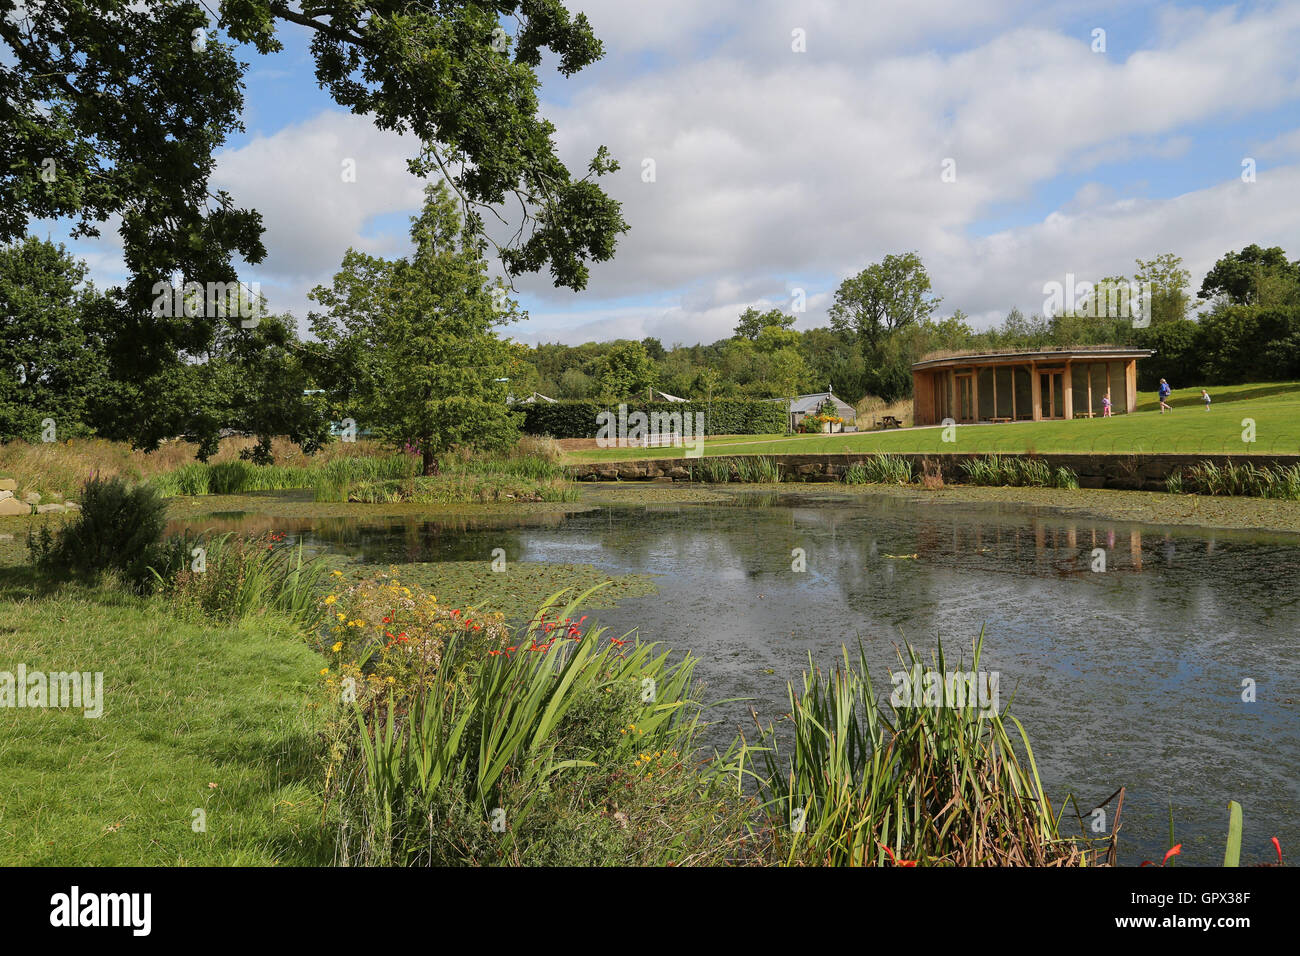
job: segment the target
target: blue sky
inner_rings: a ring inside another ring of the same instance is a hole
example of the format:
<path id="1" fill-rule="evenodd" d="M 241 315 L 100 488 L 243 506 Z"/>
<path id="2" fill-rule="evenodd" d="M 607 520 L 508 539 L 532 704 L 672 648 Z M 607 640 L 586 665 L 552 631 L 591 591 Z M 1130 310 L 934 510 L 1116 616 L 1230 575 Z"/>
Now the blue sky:
<path id="1" fill-rule="evenodd" d="M 928 0 L 876 3 L 663 0 L 654 5 L 575 0 L 606 44 L 606 59 L 571 79 L 543 67 L 543 105 L 569 167 L 581 170 L 599 145 L 607 144 L 624 168 L 604 181 L 632 226 L 613 262 L 596 266 L 586 293 L 555 290 L 543 276 L 518 280 L 519 298 L 532 317 L 510 331 L 525 342 L 656 335 L 669 344 L 724 337 L 746 305 L 789 308 L 792 288 L 804 288 L 809 303 L 797 326 L 820 325 L 837 282 L 890 252 L 920 251 L 947 312 L 960 307 L 984 326 L 1012 308 L 1040 312 L 1044 282 L 1132 272 L 1133 260 L 1171 251 L 1183 257 L 1196 286 L 1216 257 L 1250 242 L 1279 244 L 1300 258 L 1300 4 L 1290 3 L 1195 4 Z M 217 184 L 264 213 L 270 257 L 248 275 L 278 308 L 305 317 L 310 287 L 328 280 L 348 246 L 400 256 L 421 187 L 402 166 L 415 147 L 338 108 L 316 85 L 306 30 L 283 24 L 284 52 L 264 58 L 249 50 L 244 133 L 233 136 L 219 158 Z M 73 244 L 101 282 L 120 277 L 115 237 Z M 357 161 L 358 182 L 341 185 L 336 170 L 346 158 Z M 1256 161 L 1255 182 L 1240 181 L 1245 157 Z M 956 161 L 956 182 L 939 178 L 944 159 Z M 656 161 L 655 182 L 641 180 L 642 160 Z M 1105 52 L 1090 49 L 1097 28 L 1105 29 Z"/>

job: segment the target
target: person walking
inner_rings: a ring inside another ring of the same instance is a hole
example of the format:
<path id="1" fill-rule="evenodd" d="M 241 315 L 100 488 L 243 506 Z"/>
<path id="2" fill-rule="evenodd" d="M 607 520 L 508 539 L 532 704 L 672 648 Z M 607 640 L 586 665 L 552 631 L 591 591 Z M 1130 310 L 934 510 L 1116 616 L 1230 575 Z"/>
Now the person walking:
<path id="1" fill-rule="evenodd" d="M 1163 414 L 1167 411 L 1172 411 L 1172 407 L 1167 400 L 1170 396 L 1172 389 L 1164 378 L 1160 380 L 1158 392 L 1160 408 L 1160 413 Z"/>
<path id="2" fill-rule="evenodd" d="M 1205 410 L 1209 412 L 1211 404 L 1211 397 L 1206 389 L 1202 389 L 1202 395 L 1201 395 Z"/>
<path id="3" fill-rule="evenodd" d="M 1103 417 L 1112 417 L 1112 404 L 1110 394 L 1108 391 L 1102 399 Z"/>

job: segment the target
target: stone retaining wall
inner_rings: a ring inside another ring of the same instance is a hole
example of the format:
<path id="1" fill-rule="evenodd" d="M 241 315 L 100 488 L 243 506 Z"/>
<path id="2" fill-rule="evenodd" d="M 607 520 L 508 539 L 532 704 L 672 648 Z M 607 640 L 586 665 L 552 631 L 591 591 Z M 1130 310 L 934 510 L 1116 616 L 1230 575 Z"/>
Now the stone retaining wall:
<path id="1" fill-rule="evenodd" d="M 1208 460 L 1221 464 L 1231 461 L 1239 465 L 1251 463 L 1261 467 L 1275 465 L 1289 467 L 1300 464 L 1300 455 L 1227 455 L 1145 454 L 1131 455 L 1109 454 L 1046 454 L 1031 456 L 1043 460 L 1054 469 L 1063 465 L 1076 473 L 1081 487 L 1136 490 L 1165 490 L 1165 479 L 1172 471 Z M 700 463 L 700 459 L 673 458 L 627 461 L 586 463 L 570 466 L 570 474 L 577 480 L 689 480 L 691 465 Z M 773 455 L 784 481 L 839 481 L 849 467 L 874 457 L 870 454 Z M 959 466 L 961 461 L 986 457 L 978 454 L 905 454 L 897 456 L 911 460 L 918 473 L 924 462 L 929 462 L 931 471 L 937 466 L 946 481 L 960 483 L 964 476 Z"/>

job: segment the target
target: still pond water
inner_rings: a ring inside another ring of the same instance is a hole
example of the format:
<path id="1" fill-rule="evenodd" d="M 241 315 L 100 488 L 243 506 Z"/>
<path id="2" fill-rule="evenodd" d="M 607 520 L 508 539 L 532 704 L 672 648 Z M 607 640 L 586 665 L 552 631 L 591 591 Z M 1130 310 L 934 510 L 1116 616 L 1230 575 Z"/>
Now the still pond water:
<path id="1" fill-rule="evenodd" d="M 820 667 L 833 666 L 842 644 L 865 643 L 876 689 L 886 701 L 898 662 L 893 645 L 904 637 L 927 652 L 939 635 L 953 658 L 984 628 L 983 671 L 998 672 L 1000 698 L 1024 722 L 1054 805 L 1073 792 L 1084 812 L 1125 785 L 1120 862 L 1159 859 L 1169 844 L 1170 806 L 1186 864 L 1221 864 L 1229 798 L 1244 805 L 1243 862 L 1273 858 L 1269 837 L 1278 836 L 1290 863 L 1300 854 L 1300 657 L 1297 651 L 1297 611 L 1300 600 L 1300 537 L 1165 527 L 1071 517 L 1027 506 L 927 502 L 884 496 L 850 497 L 804 491 L 737 493 L 727 503 L 605 507 L 573 514 L 461 519 L 320 519 L 306 532 L 300 519 L 282 523 L 309 545 L 371 563 L 488 559 L 494 548 L 505 548 L 508 560 L 593 564 L 611 571 L 655 574 L 658 593 L 597 612 L 600 623 L 696 654 L 707 700 L 750 698 L 714 709 L 714 740 L 729 739 L 742 724 L 752 740 L 751 704 L 766 722 L 785 710 L 786 680 L 797 680 L 810 655 Z M 1092 572 L 1094 548 L 1105 549 L 1105 573 Z M 806 572 L 791 571 L 795 548 L 806 553 Z M 1257 702 L 1242 702 L 1245 680 L 1255 681 Z"/>

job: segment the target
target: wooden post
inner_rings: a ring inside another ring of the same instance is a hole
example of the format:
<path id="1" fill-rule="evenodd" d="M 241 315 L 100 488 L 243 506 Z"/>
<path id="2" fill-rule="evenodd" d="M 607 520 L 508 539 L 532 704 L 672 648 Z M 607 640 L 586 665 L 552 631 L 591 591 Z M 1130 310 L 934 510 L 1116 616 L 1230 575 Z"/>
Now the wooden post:
<path id="1" fill-rule="evenodd" d="M 1037 421 L 1041 421 L 1042 404 L 1041 385 L 1035 362 L 1030 362 L 1032 420 Z"/>
<path id="2" fill-rule="evenodd" d="M 1126 364 L 1126 383 L 1127 413 L 1136 413 L 1136 359 L 1130 359 Z"/>
<path id="3" fill-rule="evenodd" d="M 1073 420 L 1072 373 L 1071 360 L 1067 360 L 1063 374 L 1063 386 L 1064 418 L 1067 420 Z"/>

